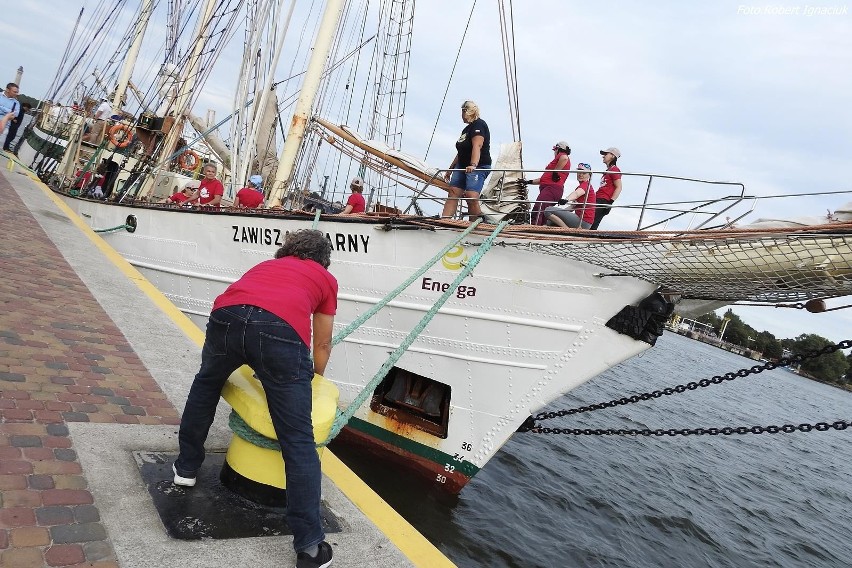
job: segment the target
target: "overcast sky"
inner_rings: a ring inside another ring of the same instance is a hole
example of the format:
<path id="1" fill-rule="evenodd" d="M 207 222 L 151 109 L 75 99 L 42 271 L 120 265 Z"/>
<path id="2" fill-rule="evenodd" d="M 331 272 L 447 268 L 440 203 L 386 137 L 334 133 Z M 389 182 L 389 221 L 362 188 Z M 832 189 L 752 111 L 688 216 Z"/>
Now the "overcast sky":
<path id="1" fill-rule="evenodd" d="M 516 0 L 515 36 L 524 162 L 527 167 L 543 167 L 552 157 L 551 147 L 556 140 L 567 140 L 572 149 L 572 161 L 601 165 L 598 149 L 616 145 L 622 150 L 621 170 L 744 183 L 749 195 L 852 190 L 849 172 L 852 164 L 852 17 L 843 3 L 742 3 L 730 1 L 618 0 L 607 3 L 565 0 Z M 458 110 L 463 99 L 475 99 L 491 129 L 493 143 L 512 141 L 495 1 L 479 0 L 442 115 L 437 115 L 472 2 L 455 0 L 421 0 L 417 6 L 403 150 L 422 157 L 437 118 L 437 133 L 427 158 L 433 165 L 446 168 L 454 154 L 453 144 L 462 126 Z M 0 20 L 2 74 L 11 81 L 19 64 L 25 69 L 20 92 L 41 98 L 48 89 L 82 0 L 17 0 L 13 17 Z M 734 311 L 755 328 L 769 330 L 780 338 L 812 332 L 836 341 L 852 336 L 852 310 L 818 314 L 783 309 L 734 307 Z M 763 217 L 821 216 L 852 200 L 851 194 L 759 203 L 744 223 Z M 221 118 L 226 114 L 239 61 L 236 55 L 219 63 L 215 82 L 200 96 L 198 114 L 212 107 Z M 626 179 L 622 200 L 641 203 L 647 180 Z M 613 213 L 601 228 L 635 223 L 635 219 Z M 670 197 L 690 197 L 695 190 L 664 186 Z M 848 297 L 830 303 L 830 307 L 852 302 Z"/>

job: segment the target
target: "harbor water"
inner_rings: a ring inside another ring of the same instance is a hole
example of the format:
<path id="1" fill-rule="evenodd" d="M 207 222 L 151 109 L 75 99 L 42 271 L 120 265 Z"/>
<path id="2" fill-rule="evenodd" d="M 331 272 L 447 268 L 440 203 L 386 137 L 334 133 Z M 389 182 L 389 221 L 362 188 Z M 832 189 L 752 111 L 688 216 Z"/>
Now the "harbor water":
<path id="1" fill-rule="evenodd" d="M 376 491 L 459 566 L 464 568 L 533 567 L 849 567 L 852 557 L 849 528 L 852 517 L 852 430 L 808 433 L 677 437 L 625 437 L 516 434 L 456 498 L 440 494 L 424 483 L 385 470 L 351 452 L 336 450 Z M 782 368 L 663 398 L 548 421 L 551 426 L 589 428 L 681 428 L 795 424 L 852 419 L 852 393 L 802 378 Z M 612 369 L 552 404 L 550 409 L 571 408 L 662 388 L 753 366 L 756 362 L 669 332 L 647 353 Z"/>

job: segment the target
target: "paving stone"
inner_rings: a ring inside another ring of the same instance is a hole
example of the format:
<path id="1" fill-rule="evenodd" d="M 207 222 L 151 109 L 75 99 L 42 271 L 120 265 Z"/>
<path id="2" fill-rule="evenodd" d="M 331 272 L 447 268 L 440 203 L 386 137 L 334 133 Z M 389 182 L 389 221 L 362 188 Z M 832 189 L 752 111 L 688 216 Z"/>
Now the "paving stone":
<path id="1" fill-rule="evenodd" d="M 72 507 L 56 506 L 47 506 L 35 509 L 35 516 L 40 526 L 49 526 L 74 523 L 74 513 Z"/>
<path id="2" fill-rule="evenodd" d="M 68 436 L 69 432 L 68 427 L 63 424 L 52 424 L 47 426 L 47 433 L 52 436 Z"/>
<path id="3" fill-rule="evenodd" d="M 64 461 L 75 461 L 77 458 L 76 450 L 70 449 L 58 448 L 60 449 L 54 449 L 53 453 L 56 459 Z"/>
<path id="4" fill-rule="evenodd" d="M 126 397 L 114 396 L 107 396 L 106 401 L 112 404 L 126 406 L 131 404 L 130 400 Z"/>
<path id="5" fill-rule="evenodd" d="M 99 395 L 104 396 L 111 397 L 115 395 L 113 389 L 104 387 L 93 387 L 91 391 L 93 395 Z"/>
<path id="6" fill-rule="evenodd" d="M 73 508 L 76 522 L 81 523 L 99 522 L 100 520 L 99 510 L 93 505 L 79 505 Z"/>
<path id="7" fill-rule="evenodd" d="M 38 436 L 30 435 L 14 435 L 10 437 L 10 444 L 15 447 L 42 447 L 43 443 L 42 438 Z"/>
<path id="8" fill-rule="evenodd" d="M 145 415 L 146 413 L 145 409 L 137 406 L 126 406 L 121 408 L 125 414 L 132 415 Z"/>
<path id="9" fill-rule="evenodd" d="M 27 482 L 28 486 L 32 489 L 38 490 L 51 489 L 55 487 L 54 480 L 52 476 L 46 475 L 31 475 L 27 477 Z"/>
<path id="10" fill-rule="evenodd" d="M 63 544 L 58 545 L 54 545 L 45 550 L 44 557 L 48 566 L 68 566 L 86 561 L 86 557 L 82 546 L 75 544 Z"/>
<path id="11" fill-rule="evenodd" d="M 63 412 L 62 416 L 66 422 L 88 422 L 89 418 L 87 414 L 82 412 Z"/>
<path id="12" fill-rule="evenodd" d="M 19 460 L 8 460 L 0 461 L 0 474 L 6 475 L 9 474 L 26 474 L 33 473 L 34 469 L 33 464 L 27 461 Z"/>
<path id="13" fill-rule="evenodd" d="M 9 528 L 35 525 L 35 515 L 32 508 L 16 507 L 18 508 L 4 508 L 0 509 L 0 528 Z"/>
<path id="14" fill-rule="evenodd" d="M 83 524 L 59 525 L 51 527 L 50 532 L 54 543 L 64 544 L 69 543 L 77 543 L 106 540 L 106 532 L 103 526 L 99 523 L 85 523 Z"/>
<path id="15" fill-rule="evenodd" d="M 23 489 L 27 487 L 27 477 L 23 475 L 0 475 L 0 490 L 6 490 Z"/>
<path id="16" fill-rule="evenodd" d="M 56 505 L 67 505 L 90 504 L 94 502 L 93 498 L 90 492 L 86 490 L 70 489 L 51 489 L 42 492 L 42 501 L 45 506 Z"/>
<path id="17" fill-rule="evenodd" d="M 9 541 L 11 546 L 16 547 L 26 547 L 45 546 L 51 543 L 49 531 L 45 528 L 41 527 L 22 527 L 20 528 L 11 529 Z"/>
<path id="18" fill-rule="evenodd" d="M 0 498 L 0 502 L 4 508 L 19 507 L 26 507 L 33 508 L 41 506 L 41 492 L 27 489 L 20 489 L 18 490 L 4 490 Z"/>
<path id="19" fill-rule="evenodd" d="M 12 460 L 19 459 L 22 455 L 22 451 L 19 447 L 5 446 L 0 446 L 0 461 L 5 460 Z"/>
<path id="20" fill-rule="evenodd" d="M 30 548 L 10 548 L 4 551 L 0 557 L 0 566 L 14 568 L 43 568 L 44 566 L 41 548 L 32 547 Z"/>
<path id="21" fill-rule="evenodd" d="M 115 560 L 115 553 L 111 545 L 105 541 L 94 541 L 83 544 L 83 548 L 85 555 L 87 561 L 92 562 Z"/>
<path id="22" fill-rule="evenodd" d="M 15 373 L 4 372 L 0 372 L 0 381 L 15 382 L 25 382 L 26 378 L 23 374 Z"/>

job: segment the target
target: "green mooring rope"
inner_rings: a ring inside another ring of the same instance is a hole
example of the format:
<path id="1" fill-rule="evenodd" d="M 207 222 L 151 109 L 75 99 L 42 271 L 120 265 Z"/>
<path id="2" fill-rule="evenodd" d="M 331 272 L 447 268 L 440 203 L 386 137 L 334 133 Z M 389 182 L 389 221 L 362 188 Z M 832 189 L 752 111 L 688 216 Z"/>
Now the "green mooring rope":
<path id="1" fill-rule="evenodd" d="M 321 209 L 318 208 L 316 211 L 312 226 L 312 229 L 316 230 L 318 228 L 320 216 L 321 214 Z"/>
<path id="2" fill-rule="evenodd" d="M 465 278 L 469 275 L 487 251 L 491 248 L 494 240 L 508 223 L 508 221 L 502 221 L 492 233 L 480 246 L 477 251 L 448 288 L 394 351 L 370 381 L 348 407 L 342 412 L 338 413 L 327 439 L 317 446 L 324 446 L 334 439 L 384 378 L 389 370 L 401 357 Z"/>
<path id="3" fill-rule="evenodd" d="M 131 228 L 131 226 L 126 224 L 125 224 L 114 227 L 105 229 L 94 229 L 92 230 L 96 233 L 106 233 L 115 231 L 124 230 Z"/>
<path id="4" fill-rule="evenodd" d="M 229 427 L 235 434 L 244 440 L 254 445 L 265 449 L 280 450 L 280 444 L 278 440 L 269 438 L 257 432 L 248 425 L 236 411 L 232 410 L 229 417 Z"/>
<path id="5" fill-rule="evenodd" d="M 478 219 L 473 223 L 452 242 L 444 247 L 441 251 L 428 261 L 405 281 L 387 295 L 372 308 L 352 322 L 334 337 L 332 341 L 332 346 L 339 344 L 345 338 L 357 329 L 372 316 L 396 297 L 436 263 L 481 223 L 481 219 Z"/>

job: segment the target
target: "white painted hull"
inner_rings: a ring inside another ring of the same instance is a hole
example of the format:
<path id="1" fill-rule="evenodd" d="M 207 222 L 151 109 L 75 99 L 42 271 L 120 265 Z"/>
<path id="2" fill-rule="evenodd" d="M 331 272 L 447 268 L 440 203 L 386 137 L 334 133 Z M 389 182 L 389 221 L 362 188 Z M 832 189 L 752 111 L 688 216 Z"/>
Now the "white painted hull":
<path id="1" fill-rule="evenodd" d="M 487 253 L 472 274 L 441 309 L 395 366 L 450 386 L 451 396 L 446 439 L 420 430 L 371 410 L 368 402 L 356 414 L 355 419 L 389 434 L 383 440 L 391 446 L 408 439 L 434 464 L 436 482 L 462 484 L 494 455 L 531 413 L 612 366 L 647 349 L 649 345 L 613 331 L 603 325 L 625 305 L 635 304 L 654 290 L 654 284 L 631 277 L 600 278 L 596 266 L 499 245 Z M 286 232 L 311 227 L 312 219 L 184 211 L 125 206 L 66 197 L 66 202 L 97 230 L 122 225 L 130 214 L 137 218 L 137 231 L 104 234 L 104 238 L 174 303 L 201 324 L 209 313 L 214 298 L 250 267 L 272 257 Z M 457 230 L 381 230 L 381 221 L 321 221 L 318 228 L 328 234 L 334 247 L 330 269 L 340 284 L 336 332 L 369 309 L 459 235 Z M 349 404 L 441 295 L 440 286 L 453 282 L 460 266 L 439 262 L 334 350 L 326 374 L 340 389 L 342 406 Z M 453 260 L 472 256 L 486 234 L 467 236 L 463 254 Z M 442 468 L 453 474 L 456 468 L 469 472 L 462 481 L 441 474 Z"/>

